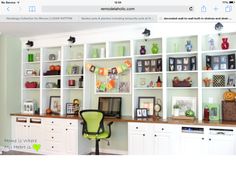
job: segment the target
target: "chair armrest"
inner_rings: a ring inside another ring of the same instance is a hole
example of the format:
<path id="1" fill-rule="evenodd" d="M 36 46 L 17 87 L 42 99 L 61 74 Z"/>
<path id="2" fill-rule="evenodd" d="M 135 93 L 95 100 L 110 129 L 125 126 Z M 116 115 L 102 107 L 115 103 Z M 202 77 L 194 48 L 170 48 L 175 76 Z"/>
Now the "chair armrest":
<path id="1" fill-rule="evenodd" d="M 111 126 L 113 123 L 113 121 L 112 121 L 107 124 L 109 126 Z"/>
<path id="2" fill-rule="evenodd" d="M 107 124 L 109 128 L 109 134 L 107 138 L 110 138 L 111 134 L 111 126 L 113 123 L 113 121 L 112 121 Z"/>

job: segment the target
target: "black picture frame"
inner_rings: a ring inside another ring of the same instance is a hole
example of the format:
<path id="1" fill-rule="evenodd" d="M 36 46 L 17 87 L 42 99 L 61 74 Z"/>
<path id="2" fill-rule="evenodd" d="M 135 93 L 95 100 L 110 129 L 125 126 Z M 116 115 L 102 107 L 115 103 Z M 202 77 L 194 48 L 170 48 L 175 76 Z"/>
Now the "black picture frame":
<path id="1" fill-rule="evenodd" d="M 60 96 L 50 96 L 49 104 L 49 108 L 50 108 L 53 114 L 60 114 L 61 110 L 61 105 L 60 98 L 61 100 Z"/>
<path id="2" fill-rule="evenodd" d="M 138 108 L 146 108 L 148 111 L 148 116 L 153 116 L 154 114 L 155 98 L 156 97 L 138 97 Z"/>
<path id="3" fill-rule="evenodd" d="M 75 113 L 75 107 L 73 103 L 66 103 L 66 115 L 74 115 Z"/>
<path id="4" fill-rule="evenodd" d="M 136 119 L 140 119 L 141 117 L 141 119 L 146 118 L 148 118 L 148 109 L 144 108 L 136 108 Z"/>

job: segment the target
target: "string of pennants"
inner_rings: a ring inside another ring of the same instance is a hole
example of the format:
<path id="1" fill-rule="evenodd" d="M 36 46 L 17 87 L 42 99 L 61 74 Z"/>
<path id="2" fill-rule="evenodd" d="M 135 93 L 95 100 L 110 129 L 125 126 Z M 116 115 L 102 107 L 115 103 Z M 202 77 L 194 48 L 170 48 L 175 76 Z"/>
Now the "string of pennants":
<path id="1" fill-rule="evenodd" d="M 91 64 L 86 64 L 86 68 L 91 72 L 99 75 L 106 76 L 110 75 L 111 74 L 119 74 L 127 70 L 132 67 L 132 63 L 131 60 L 126 60 L 120 65 L 115 67 L 109 68 L 103 68 L 95 66 Z"/>

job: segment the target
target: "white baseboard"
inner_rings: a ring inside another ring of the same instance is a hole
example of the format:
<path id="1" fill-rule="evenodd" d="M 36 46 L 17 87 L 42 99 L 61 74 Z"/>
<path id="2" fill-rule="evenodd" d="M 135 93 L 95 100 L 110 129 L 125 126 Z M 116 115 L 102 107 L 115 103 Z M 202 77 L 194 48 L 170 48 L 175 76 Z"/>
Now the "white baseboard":
<path id="1" fill-rule="evenodd" d="M 107 149 L 99 148 L 99 152 L 102 153 L 114 154 L 123 155 L 127 155 L 128 153 L 128 151 L 119 150 L 115 149 Z M 95 148 L 91 148 L 92 152 L 95 152 Z"/>

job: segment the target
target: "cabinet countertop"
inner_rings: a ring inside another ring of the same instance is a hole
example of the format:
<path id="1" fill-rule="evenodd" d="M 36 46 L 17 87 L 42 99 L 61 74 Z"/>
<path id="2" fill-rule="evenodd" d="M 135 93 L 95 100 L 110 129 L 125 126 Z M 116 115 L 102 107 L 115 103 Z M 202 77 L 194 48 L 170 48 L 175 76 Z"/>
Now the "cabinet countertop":
<path id="1" fill-rule="evenodd" d="M 173 124 L 191 125 L 206 126 L 215 126 L 232 127 L 236 127 L 236 121 L 198 121 L 197 119 L 191 120 L 174 120 L 170 118 L 167 119 L 167 120 L 155 118 L 149 118 L 146 120 L 135 120 L 130 116 L 123 117 L 119 118 L 105 117 L 105 121 L 122 122 L 144 123 L 154 123 Z M 45 114 L 40 114 L 42 115 L 36 114 L 26 114 L 18 113 L 14 113 L 10 115 L 13 116 L 32 117 L 48 118 L 67 119 L 79 120 L 81 119 L 80 116 L 70 115 L 57 115 L 49 114 L 51 115 Z"/>

